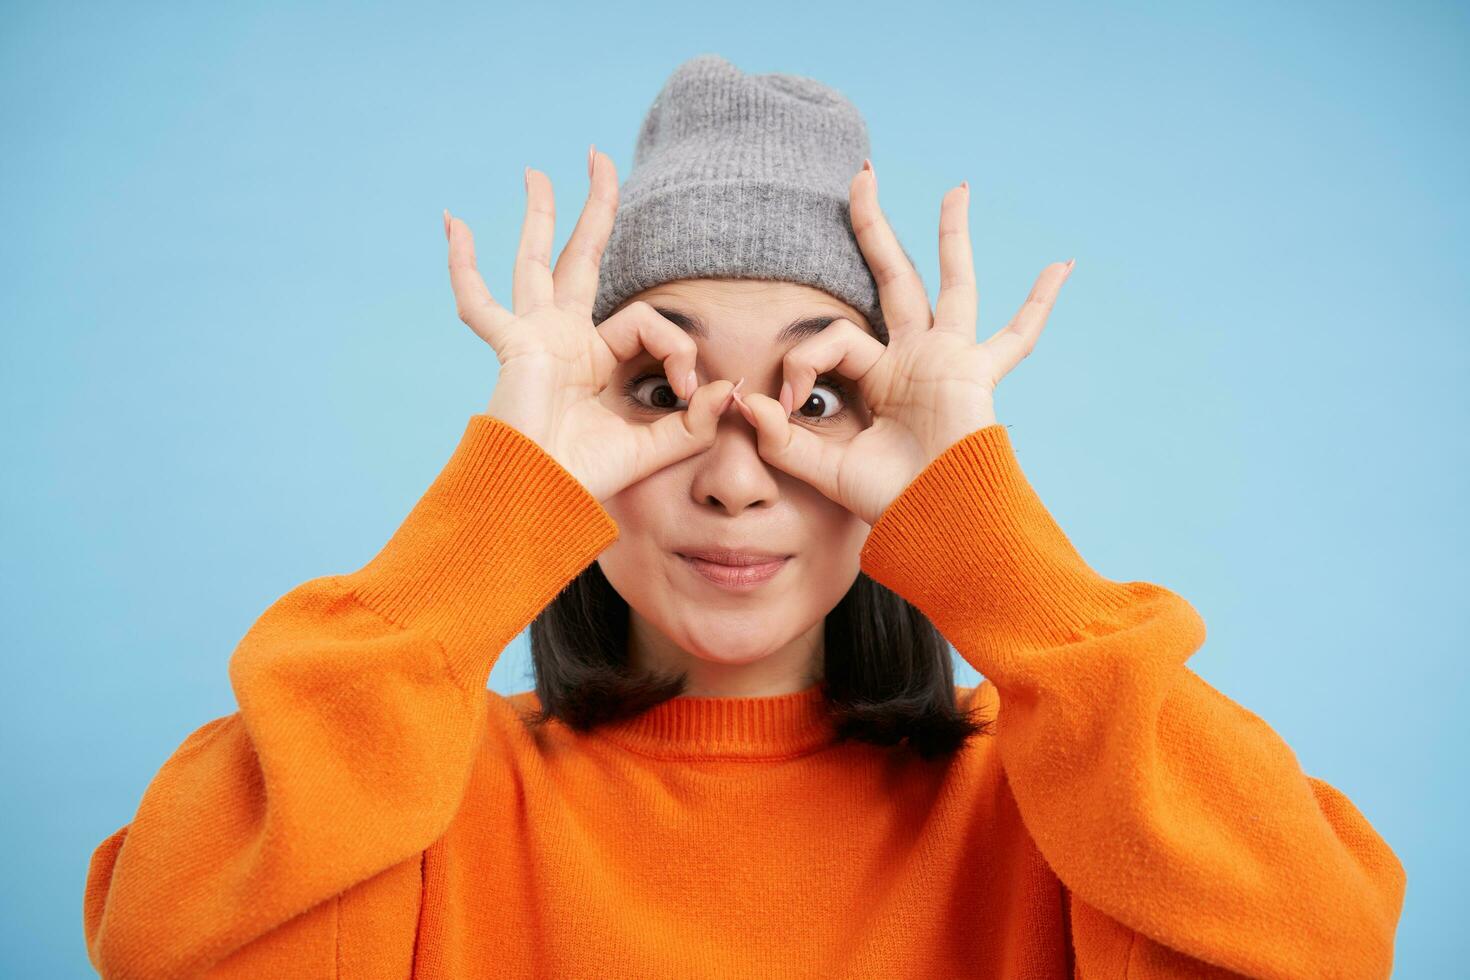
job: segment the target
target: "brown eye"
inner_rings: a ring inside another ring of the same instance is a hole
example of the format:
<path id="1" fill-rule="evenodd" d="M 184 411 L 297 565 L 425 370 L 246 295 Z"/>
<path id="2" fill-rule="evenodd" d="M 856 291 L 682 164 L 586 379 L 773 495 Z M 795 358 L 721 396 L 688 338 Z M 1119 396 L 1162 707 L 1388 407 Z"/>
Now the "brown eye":
<path id="1" fill-rule="evenodd" d="M 645 373 L 629 380 L 623 387 L 626 401 L 634 407 L 645 410 L 679 410 L 687 407 L 687 403 L 678 397 L 664 375 L 660 374 Z"/>
<path id="2" fill-rule="evenodd" d="M 794 410 L 793 415 L 818 424 L 833 424 L 846 418 L 848 414 L 846 401 L 848 394 L 845 386 L 827 377 L 818 379 L 806 402 Z"/>

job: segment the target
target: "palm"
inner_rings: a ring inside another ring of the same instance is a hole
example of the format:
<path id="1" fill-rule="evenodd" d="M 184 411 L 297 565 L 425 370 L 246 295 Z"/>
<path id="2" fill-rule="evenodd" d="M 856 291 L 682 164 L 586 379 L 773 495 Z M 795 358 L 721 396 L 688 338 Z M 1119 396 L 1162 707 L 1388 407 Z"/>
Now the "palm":
<path id="1" fill-rule="evenodd" d="M 933 458 L 976 426 L 973 421 L 991 410 L 991 385 L 975 379 L 988 376 L 994 363 L 983 347 L 950 334 L 928 332 L 909 342 L 893 341 L 873 371 L 873 383 L 863 396 L 874 417 L 873 423 L 848 442 L 835 445 L 831 464 L 835 469 L 830 482 L 837 491 L 837 501 L 858 515 L 875 515 L 907 485 L 907 474 L 919 472 Z"/>
<path id="2" fill-rule="evenodd" d="M 444 213 L 451 281 L 460 318 L 495 349 L 502 369 L 486 413 L 514 427 L 547 451 L 600 501 L 653 472 L 709 445 L 733 385 L 721 379 L 691 391 L 688 380 L 675 383 L 682 396 L 690 398 L 690 410 L 649 424 L 633 424 L 599 400 L 617 365 L 646 350 L 663 361 L 670 378 L 689 378 L 698 354 L 692 339 L 645 303 L 632 303 L 595 326 L 590 318 L 599 275 L 599 258 L 612 229 L 618 192 L 615 168 L 605 154 L 596 154 L 590 196 L 554 270 L 549 261 L 554 229 L 554 201 L 549 180 L 538 171 L 527 170 L 527 212 L 514 271 L 512 313 L 495 301 L 476 268 L 473 239 L 467 224 Z"/>
<path id="3" fill-rule="evenodd" d="M 800 405 L 819 372 L 839 370 L 853 379 L 873 415 L 873 423 L 848 441 L 833 440 L 789 422 L 789 408 L 762 394 L 742 398 L 742 405 L 757 430 L 761 455 L 774 465 L 805 480 L 871 524 L 923 469 L 959 439 L 994 422 L 993 393 L 998 383 L 1033 347 L 1071 265 L 1054 264 L 1045 269 L 1019 313 L 1007 326 L 982 343 L 975 340 L 977 303 L 966 213 L 968 188 L 957 188 L 946 195 L 941 209 L 940 236 L 941 292 L 932 312 L 921 281 L 878 208 L 875 179 L 867 167 L 853 179 L 850 210 L 857 239 L 877 282 L 890 337 L 887 345 L 844 319 L 826 327 L 836 334 L 809 338 L 787 356 L 788 382 L 793 369 L 801 381 L 793 385 L 792 402 Z"/>

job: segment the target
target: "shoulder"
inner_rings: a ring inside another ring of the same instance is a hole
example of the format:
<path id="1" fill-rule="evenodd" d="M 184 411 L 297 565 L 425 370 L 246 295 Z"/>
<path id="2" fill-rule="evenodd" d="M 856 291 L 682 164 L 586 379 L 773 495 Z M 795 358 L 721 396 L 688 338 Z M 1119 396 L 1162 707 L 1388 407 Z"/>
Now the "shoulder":
<path id="1" fill-rule="evenodd" d="M 966 686 L 956 685 L 955 692 L 956 704 L 962 709 L 978 707 L 992 712 L 999 707 L 999 694 L 993 682 L 988 679 L 983 679 L 978 685 Z"/>
<path id="2" fill-rule="evenodd" d="M 541 704 L 534 690 L 529 690 L 505 694 L 486 688 L 485 693 L 491 726 L 523 726 L 530 717 L 540 710 Z"/>
<path id="3" fill-rule="evenodd" d="M 554 721 L 549 725 L 533 726 L 530 721 L 540 711 L 541 703 L 534 690 L 504 694 L 488 688 L 484 692 L 486 703 L 486 721 L 483 737 L 501 752 L 541 754 L 546 750 L 548 740 L 555 739 L 564 727 Z"/>

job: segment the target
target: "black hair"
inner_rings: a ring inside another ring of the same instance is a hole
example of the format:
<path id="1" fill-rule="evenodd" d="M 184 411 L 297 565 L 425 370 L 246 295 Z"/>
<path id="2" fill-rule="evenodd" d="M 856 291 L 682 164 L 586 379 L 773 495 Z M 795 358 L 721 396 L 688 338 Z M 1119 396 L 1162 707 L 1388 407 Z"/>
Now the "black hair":
<path id="1" fill-rule="evenodd" d="M 836 741 L 855 740 L 889 747 L 903 743 L 926 759 L 954 754 L 973 735 L 993 735 L 994 718 L 978 718 L 972 708 L 962 711 L 957 703 L 949 644 L 931 621 L 909 602 L 860 571 L 853 584 L 824 621 L 824 662 L 814 668 L 808 684 L 819 684 L 834 723 Z M 628 656 L 629 607 L 594 561 L 543 610 L 529 628 L 536 691 L 542 708 L 526 717 L 529 724 L 540 725 L 555 717 L 576 731 L 588 732 L 605 723 L 636 715 L 685 693 L 687 677 L 632 669 Z M 880 310 L 866 316 L 876 337 L 886 345 L 890 337 Z"/>
<path id="2" fill-rule="evenodd" d="M 808 682 L 819 685 L 833 719 L 836 741 L 855 740 L 885 746 L 906 745 L 927 760 L 959 751 L 971 735 L 991 735 L 994 719 L 981 719 L 957 705 L 950 646 L 930 620 L 909 602 L 860 571 L 852 586 L 824 621 L 824 661 Z M 631 668 L 628 657 L 629 607 L 594 561 L 543 610 L 529 628 L 539 710 L 526 719 L 535 726 L 556 718 L 578 732 L 590 732 L 599 725 L 635 715 L 685 692 L 687 677 Z"/>

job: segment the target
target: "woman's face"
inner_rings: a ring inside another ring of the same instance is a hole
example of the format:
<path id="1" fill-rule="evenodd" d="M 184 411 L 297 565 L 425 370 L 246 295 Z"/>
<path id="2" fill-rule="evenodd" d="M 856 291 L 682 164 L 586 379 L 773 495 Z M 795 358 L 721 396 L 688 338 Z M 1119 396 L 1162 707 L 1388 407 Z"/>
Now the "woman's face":
<path id="1" fill-rule="evenodd" d="M 620 528 L 620 537 L 597 558 L 603 573 L 631 608 L 630 658 L 634 667 L 688 675 L 688 695 L 751 696 L 799 691 L 820 675 L 824 618 L 854 583 L 870 525 L 807 484 L 766 463 L 757 452 L 756 432 L 733 403 L 721 418 L 714 444 L 637 482 L 603 503 Z M 811 286 L 762 280 L 698 279 L 665 283 L 628 298 L 648 302 L 692 336 L 698 348 L 696 371 L 700 385 L 716 379 L 744 380 L 741 391 L 778 397 L 783 380 L 782 356 L 805 336 L 841 316 L 872 332 L 866 318 L 851 306 Z M 608 407 L 631 421 L 650 422 L 687 406 L 667 383 L 661 363 L 646 351 L 619 366 L 601 397 Z M 871 422 L 851 380 L 820 377 L 805 406 L 795 406 L 792 422 L 833 441 L 851 439 Z M 712 581 L 685 553 L 724 548 L 789 556 L 776 573 L 758 584 L 731 588 Z M 779 336 L 788 326 L 805 321 L 795 335 Z"/>

